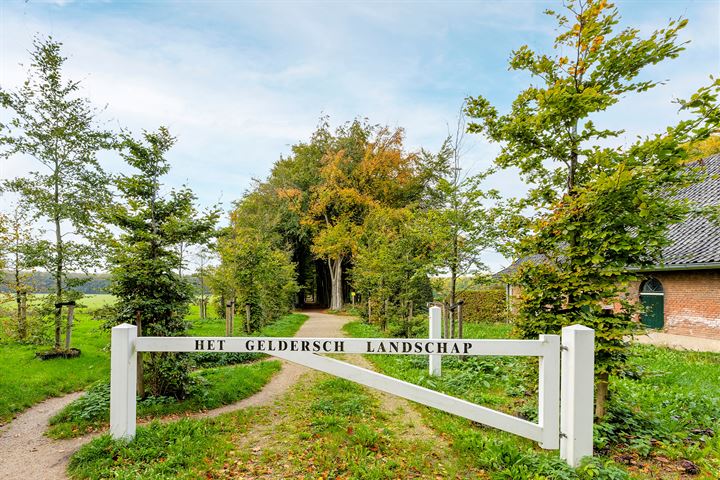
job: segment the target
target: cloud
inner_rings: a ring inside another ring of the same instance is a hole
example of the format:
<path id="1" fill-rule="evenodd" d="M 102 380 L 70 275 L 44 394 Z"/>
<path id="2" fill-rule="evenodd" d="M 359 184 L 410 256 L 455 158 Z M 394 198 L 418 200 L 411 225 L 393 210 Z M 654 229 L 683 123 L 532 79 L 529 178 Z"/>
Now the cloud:
<path id="1" fill-rule="evenodd" d="M 169 184 L 190 183 L 204 204 L 210 205 L 222 196 L 226 205 L 249 187 L 252 179 L 266 177 L 274 160 L 289 152 L 290 145 L 309 137 L 322 113 L 329 114 L 336 125 L 360 115 L 374 122 L 406 128 L 408 148 L 439 148 L 465 96 L 483 94 L 505 111 L 517 92 L 529 83 L 526 75 L 507 71 L 506 62 L 511 50 L 527 43 L 539 49 L 550 49 L 554 24 L 541 14 L 545 3 L 512 1 L 508 2 L 379 3 L 247 2 L 181 2 L 63 3 L 62 8 L 48 4 L 2 3 L 0 19 L 0 84 L 4 88 L 20 85 L 25 73 L 17 64 L 27 60 L 33 34 L 39 32 L 64 42 L 68 77 L 83 80 L 84 93 L 98 106 L 109 105 L 101 117 L 107 124 L 138 131 L 166 124 L 179 139 L 169 156 L 173 164 Z M 653 67 L 652 73 L 672 81 L 643 96 L 631 97 L 599 119 L 610 125 L 621 125 L 628 129 L 628 136 L 653 131 L 676 118 L 668 97 L 688 95 L 711 73 L 719 70 L 717 33 L 718 5 L 661 3 L 649 10 L 643 4 L 620 2 L 627 23 L 658 28 L 670 16 L 687 15 L 691 21 L 686 35 L 693 40 L 683 58 L 669 64 Z M 472 170 L 486 167 L 499 148 L 476 136 L 467 136 L 473 147 L 463 160 Z M 502 172 L 492 177 L 493 185 L 508 195 L 522 194 L 525 189 L 515 172 Z M 0 175 L 6 178 L 26 172 L 32 164 L 26 158 L 0 162 Z M 116 159 L 109 161 L 115 170 L 123 168 Z"/>

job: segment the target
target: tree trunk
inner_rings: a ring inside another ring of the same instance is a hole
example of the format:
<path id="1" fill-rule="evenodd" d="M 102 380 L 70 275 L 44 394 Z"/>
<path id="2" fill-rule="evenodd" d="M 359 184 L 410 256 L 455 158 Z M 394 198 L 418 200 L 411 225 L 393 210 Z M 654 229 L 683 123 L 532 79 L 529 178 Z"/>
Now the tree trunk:
<path id="1" fill-rule="evenodd" d="M 608 396 L 609 394 L 608 387 L 609 381 L 609 377 L 608 373 L 602 373 L 597 376 L 596 387 L 596 394 L 595 417 L 599 420 L 603 419 L 605 415 Z"/>
<path id="2" fill-rule="evenodd" d="M 18 320 L 19 335 L 21 339 L 25 339 L 27 336 L 27 292 L 20 292 L 20 302 Z"/>
<path id="3" fill-rule="evenodd" d="M 137 395 L 141 398 L 145 397 L 144 367 L 143 362 L 143 352 L 137 352 L 137 384 L 136 389 Z M 136 319 L 137 335 L 138 337 L 142 336 L 142 329 L 141 312 L 137 310 L 136 315 Z"/>
<path id="4" fill-rule="evenodd" d="M 331 284 L 331 296 L 330 309 L 335 310 L 341 310 L 343 306 L 342 289 L 342 265 L 343 257 L 339 257 L 336 259 L 328 259 L 328 266 L 330 270 Z"/>
<path id="5" fill-rule="evenodd" d="M 54 275 L 55 277 L 55 304 L 63 303 L 63 287 L 62 283 L 63 263 L 63 247 L 60 220 L 59 216 L 55 216 L 56 250 L 55 269 Z M 54 347 L 57 351 L 61 349 L 62 310 L 62 307 L 56 307 L 54 321 L 55 330 L 54 335 Z M 56 198 L 58 196 L 56 187 Z"/>

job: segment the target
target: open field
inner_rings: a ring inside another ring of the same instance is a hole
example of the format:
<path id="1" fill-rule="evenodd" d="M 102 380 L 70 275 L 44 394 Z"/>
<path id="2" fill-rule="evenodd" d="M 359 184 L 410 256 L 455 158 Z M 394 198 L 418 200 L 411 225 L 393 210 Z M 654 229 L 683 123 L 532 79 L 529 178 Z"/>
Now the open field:
<path id="1" fill-rule="evenodd" d="M 86 306 L 77 309 L 72 344 L 83 352 L 79 357 L 72 359 L 41 360 L 35 357 L 35 352 L 43 348 L 36 345 L 25 345 L 7 341 L 0 341 L 0 355 L 3 360 L 3 366 L 0 376 L 0 425 L 10 421 L 15 414 L 47 398 L 81 390 L 101 380 L 109 379 L 109 332 L 101 328 L 101 321 L 92 319 L 91 312 L 113 300 L 112 295 L 86 295 L 80 303 Z M 224 335 L 225 330 L 224 321 L 215 319 L 199 320 L 197 313 L 197 306 L 193 306 L 187 319 L 192 322 L 191 335 Z M 292 335 L 303 321 L 303 316 L 291 315 L 279 322 L 268 327 L 267 335 Z M 236 321 L 236 334 L 240 334 L 240 327 Z"/>

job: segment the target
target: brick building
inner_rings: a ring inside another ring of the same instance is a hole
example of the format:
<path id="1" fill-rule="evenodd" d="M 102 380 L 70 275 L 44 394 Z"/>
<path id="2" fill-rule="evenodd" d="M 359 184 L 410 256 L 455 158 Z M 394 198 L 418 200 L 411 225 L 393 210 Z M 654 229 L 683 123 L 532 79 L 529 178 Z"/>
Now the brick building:
<path id="1" fill-rule="evenodd" d="M 669 235 L 672 244 L 663 250 L 663 263 L 657 267 L 643 272 L 648 279 L 633 287 L 632 295 L 636 295 L 647 308 L 641 322 L 653 328 L 658 328 L 669 333 L 720 339 L 720 224 L 713 222 L 702 216 L 695 215 L 670 228 Z M 715 155 L 703 160 L 707 175 L 704 180 L 682 190 L 681 195 L 699 206 L 720 208 L 720 155 Z"/>
<path id="2" fill-rule="evenodd" d="M 720 339 L 720 223 L 711 221 L 704 216 L 692 215 L 685 220 L 671 227 L 669 233 L 670 245 L 663 250 L 663 260 L 659 266 L 641 271 L 646 279 L 631 286 L 630 296 L 644 304 L 647 310 L 640 320 L 649 327 L 659 329 L 667 333 Z M 720 215 L 720 153 L 700 162 L 705 166 L 707 175 L 703 180 L 683 190 L 681 195 L 700 207 L 716 207 Z M 518 262 L 501 273 L 511 273 Z M 513 294 L 513 287 L 508 285 L 509 297 Z"/>

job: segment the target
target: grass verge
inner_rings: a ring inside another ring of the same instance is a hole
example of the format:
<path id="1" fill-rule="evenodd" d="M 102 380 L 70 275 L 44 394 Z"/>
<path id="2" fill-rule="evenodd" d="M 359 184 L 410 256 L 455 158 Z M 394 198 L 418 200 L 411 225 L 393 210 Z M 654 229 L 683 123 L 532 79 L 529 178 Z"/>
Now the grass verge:
<path id="1" fill-rule="evenodd" d="M 677 351 L 659 347 L 634 345 L 630 362 L 635 375 L 611 379 L 611 398 L 608 417 L 595 429 L 596 458 L 573 471 L 557 458 L 557 453 L 542 451 L 531 442 L 430 408 L 417 406 L 426 423 L 450 440 L 455 451 L 470 459 L 493 479 L 532 479 L 541 478 L 564 479 L 593 478 L 604 479 L 641 478 L 684 479 L 690 478 L 720 479 L 720 438 L 716 433 L 720 418 L 720 378 L 717 374 L 720 363 L 720 355 Z M 522 366 L 536 368 L 536 362 L 519 359 L 509 360 L 499 357 L 479 357 L 463 362 L 447 356 L 443 361 L 443 376 L 439 379 L 427 377 L 427 359 L 421 357 L 368 355 L 368 359 L 383 373 L 432 388 L 535 421 L 537 372 Z M 466 328 L 467 338 L 488 338 L 509 336 L 509 326 L 471 324 Z M 375 326 L 353 321 L 344 328 L 352 337 L 384 336 Z"/>
<path id="2" fill-rule="evenodd" d="M 129 444 L 110 440 L 106 435 L 83 447 L 72 459 L 69 471 L 73 478 L 135 478 L 140 474 L 145 479 L 178 478 L 306 478 L 318 479 L 481 478 L 483 473 L 467 467 L 463 459 L 456 457 L 446 448 L 439 447 L 435 439 L 418 436 L 414 427 L 403 422 L 401 412 L 384 410 L 376 395 L 352 382 L 317 374 L 312 381 L 299 382 L 277 405 L 224 415 L 212 420 L 186 421 L 172 427 L 155 424 L 140 428 L 136 439 Z"/>
<path id="3" fill-rule="evenodd" d="M 153 397 L 138 401 L 137 418 L 142 419 L 149 419 L 176 414 L 209 410 L 233 403 L 258 392 L 281 367 L 280 361 L 272 360 L 246 365 L 239 365 L 209 369 L 196 372 L 193 376 L 197 383 L 192 389 L 189 397 L 178 402 L 175 398 Z M 81 398 L 67 406 L 50 420 L 50 427 L 46 434 L 52 438 L 69 438 L 104 429 L 108 427 L 110 392 L 108 383 L 104 382 L 95 385 Z"/>

